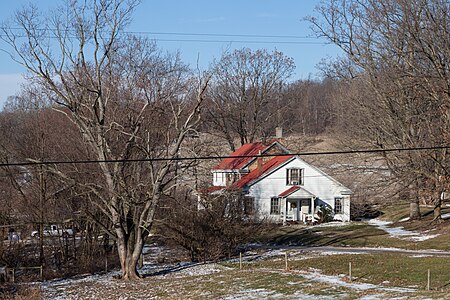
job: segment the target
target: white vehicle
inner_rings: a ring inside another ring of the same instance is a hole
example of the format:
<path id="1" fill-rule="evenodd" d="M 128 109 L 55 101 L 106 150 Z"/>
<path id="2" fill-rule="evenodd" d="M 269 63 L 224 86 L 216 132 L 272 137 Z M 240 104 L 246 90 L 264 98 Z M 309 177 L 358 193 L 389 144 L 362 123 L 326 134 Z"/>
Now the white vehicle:
<path id="1" fill-rule="evenodd" d="M 57 225 L 52 225 L 48 226 L 45 226 L 43 230 L 43 236 L 72 236 L 74 233 L 72 229 L 68 229 L 60 228 L 59 229 Z M 31 236 L 34 237 L 39 237 L 39 231 L 32 231 Z"/>

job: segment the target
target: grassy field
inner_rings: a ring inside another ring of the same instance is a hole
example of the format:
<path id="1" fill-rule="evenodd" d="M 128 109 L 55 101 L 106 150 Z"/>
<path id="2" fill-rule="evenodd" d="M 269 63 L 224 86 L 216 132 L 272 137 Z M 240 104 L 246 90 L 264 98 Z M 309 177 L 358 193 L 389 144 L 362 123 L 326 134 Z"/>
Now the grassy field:
<path id="1" fill-rule="evenodd" d="M 401 255 L 331 255 L 310 256 L 303 254 L 289 257 L 289 269 L 285 270 L 283 255 L 268 256 L 259 261 L 246 262 L 241 270 L 238 263 L 230 263 L 190 266 L 180 270 L 164 274 L 151 272 L 140 282 L 125 282 L 115 279 L 110 275 L 82 278 L 69 281 L 55 282 L 47 285 L 44 291 L 47 299 L 195 299 L 360 299 L 366 297 L 370 299 L 390 299 L 394 298 L 409 299 L 449 299 L 450 290 L 447 284 L 450 279 L 447 266 L 450 262 L 450 258 L 424 257 L 420 258 Z M 432 279 L 431 291 L 426 290 L 427 268 L 431 269 Z M 351 260 L 353 268 L 353 280 L 349 283 L 348 272 L 348 264 Z"/>
<path id="2" fill-rule="evenodd" d="M 391 236 L 387 232 L 365 222 L 355 222 L 333 226 L 320 226 L 308 227 L 296 225 L 276 228 L 256 240 L 278 245 L 281 249 L 270 251 L 259 249 L 244 254 L 243 270 L 235 260 L 217 264 L 195 265 L 178 268 L 172 271 L 162 272 L 157 268 L 167 268 L 169 265 L 148 264 L 145 278 L 137 282 L 125 282 L 113 278 L 114 273 L 93 275 L 84 277 L 44 283 L 42 287 L 42 293 L 45 299 L 309 299 L 430 299 L 450 299 L 450 257 L 441 257 L 395 253 L 372 254 L 342 254 L 324 251 L 308 252 L 287 247 L 283 249 L 283 245 L 367 247 L 391 247 L 416 250 L 431 249 L 450 250 L 449 220 L 437 225 L 431 223 L 432 219 L 431 208 L 421 208 L 424 215 L 423 221 L 400 221 L 408 216 L 408 205 L 400 205 L 383 212 L 383 218 L 394 222 L 390 225 L 437 236 L 423 241 L 410 241 Z M 429 269 L 431 274 L 431 291 L 427 290 L 427 275 Z M 285 269 L 284 251 L 289 253 L 288 270 Z M 352 263 L 352 282 L 349 277 L 349 263 Z M 447 206 L 442 212 L 447 214 L 450 210 Z"/>
<path id="3" fill-rule="evenodd" d="M 352 222 L 347 225 L 330 227 L 309 227 L 293 225 L 293 226 L 280 227 L 261 236 L 259 240 L 265 243 L 283 245 L 322 246 L 340 246 L 363 247 L 391 247 L 416 250 L 425 249 L 450 250 L 450 221 L 446 220 L 437 225 L 432 223 L 432 208 L 422 207 L 423 219 L 419 221 L 410 221 L 398 222 L 409 215 L 409 204 L 402 204 L 383 211 L 383 215 L 381 219 L 393 221 L 392 227 L 402 227 L 406 229 L 419 232 L 437 234 L 435 238 L 422 241 L 411 241 L 390 236 L 385 231 L 364 222 Z M 450 208 L 446 206 L 443 210 L 443 214 L 450 212 Z"/>
<path id="4" fill-rule="evenodd" d="M 410 256 L 402 254 L 335 254 L 333 255 L 321 255 L 317 257 L 299 256 L 290 257 L 288 262 L 289 270 L 303 270 L 318 269 L 322 274 L 331 275 L 343 275 L 348 276 L 349 272 L 349 263 L 352 263 L 352 278 L 354 282 L 361 282 L 394 287 L 414 288 L 421 290 L 425 290 L 427 286 L 427 270 L 429 269 L 432 276 L 432 289 L 439 290 L 446 290 L 450 291 L 450 257 L 434 257 Z M 262 261 L 255 263 L 246 263 L 244 268 L 253 269 L 281 269 L 285 268 L 285 261 L 281 256 L 277 259 L 271 259 Z M 232 264 L 231 267 L 238 268 L 238 264 Z"/>

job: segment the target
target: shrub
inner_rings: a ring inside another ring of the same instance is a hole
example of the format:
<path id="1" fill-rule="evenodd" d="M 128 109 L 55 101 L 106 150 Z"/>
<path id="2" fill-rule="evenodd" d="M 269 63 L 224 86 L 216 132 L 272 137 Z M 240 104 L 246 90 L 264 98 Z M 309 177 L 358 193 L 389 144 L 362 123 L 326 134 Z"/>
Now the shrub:
<path id="1" fill-rule="evenodd" d="M 165 201 L 165 204 L 174 203 L 169 209 L 165 209 L 164 218 L 159 229 L 160 233 L 168 241 L 184 248 L 189 251 L 191 260 L 196 261 L 216 260 L 223 257 L 228 257 L 237 253 L 239 246 L 250 241 L 265 228 L 266 224 L 265 220 L 258 220 L 254 213 L 249 215 L 244 207 L 247 199 L 237 192 L 232 193 L 224 193 L 219 196 L 205 195 L 201 201 L 186 194 L 180 202 L 180 196 L 176 199 Z"/>
<path id="2" fill-rule="evenodd" d="M 334 213 L 331 207 L 325 205 L 321 205 L 317 211 L 317 215 L 318 215 L 317 221 L 319 224 L 329 222 L 333 220 Z"/>

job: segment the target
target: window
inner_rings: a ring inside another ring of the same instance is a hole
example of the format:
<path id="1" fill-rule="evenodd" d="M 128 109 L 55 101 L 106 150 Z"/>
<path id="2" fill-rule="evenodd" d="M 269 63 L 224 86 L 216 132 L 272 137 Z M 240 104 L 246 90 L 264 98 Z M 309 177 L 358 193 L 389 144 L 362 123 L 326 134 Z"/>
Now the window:
<path id="1" fill-rule="evenodd" d="M 276 197 L 272 197 L 271 200 L 270 214 L 273 215 L 279 215 L 281 210 L 280 207 L 280 198 Z"/>
<path id="2" fill-rule="evenodd" d="M 341 197 L 336 197 L 335 200 L 334 210 L 335 214 L 343 214 L 343 205 L 344 199 Z"/>
<path id="3" fill-rule="evenodd" d="M 253 215 L 254 213 L 254 198 L 252 197 L 246 197 L 248 196 L 244 197 L 244 214 L 247 215 Z"/>
<path id="4" fill-rule="evenodd" d="M 238 178 L 237 179 L 237 174 L 235 173 L 226 173 L 226 185 L 228 186 L 234 183 Z"/>
<path id="5" fill-rule="evenodd" d="M 289 185 L 302 185 L 303 183 L 303 169 L 297 168 L 289 168 L 291 169 L 287 169 L 287 180 L 286 184 Z"/>

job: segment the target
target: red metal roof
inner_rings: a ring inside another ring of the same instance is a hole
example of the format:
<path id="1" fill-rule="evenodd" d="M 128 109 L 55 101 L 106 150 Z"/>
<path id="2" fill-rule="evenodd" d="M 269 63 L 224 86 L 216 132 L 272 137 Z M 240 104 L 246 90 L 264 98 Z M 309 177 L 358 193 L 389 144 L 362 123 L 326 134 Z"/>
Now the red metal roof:
<path id="1" fill-rule="evenodd" d="M 245 144 L 230 155 L 232 157 L 226 158 L 223 160 L 216 166 L 212 169 L 219 170 L 224 170 L 239 169 L 249 162 L 254 157 L 245 157 L 233 158 L 233 156 L 252 156 L 257 155 L 264 150 L 270 146 L 260 142 Z"/>
<path id="2" fill-rule="evenodd" d="M 252 171 L 248 174 L 244 176 L 239 180 L 233 184 L 233 187 L 242 188 L 249 183 L 267 173 L 288 160 L 294 156 L 292 155 L 285 155 L 281 156 L 277 156 L 268 161 L 262 165 L 260 169 L 257 168 Z"/>
<path id="3" fill-rule="evenodd" d="M 286 197 L 295 192 L 299 190 L 300 188 L 300 186 L 293 186 L 288 189 L 284 191 L 277 196 L 282 197 Z"/>

